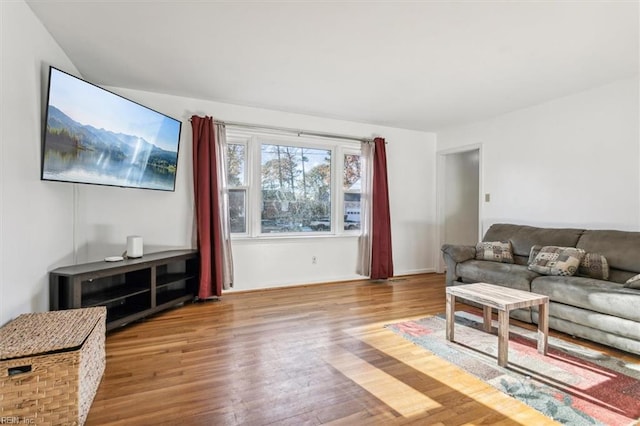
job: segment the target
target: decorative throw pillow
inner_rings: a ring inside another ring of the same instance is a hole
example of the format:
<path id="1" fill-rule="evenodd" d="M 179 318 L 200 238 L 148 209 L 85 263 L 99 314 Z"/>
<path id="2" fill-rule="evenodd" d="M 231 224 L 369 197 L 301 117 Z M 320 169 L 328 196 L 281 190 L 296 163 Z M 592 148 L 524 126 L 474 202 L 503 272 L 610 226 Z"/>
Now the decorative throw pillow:
<path id="1" fill-rule="evenodd" d="M 497 241 L 493 242 L 481 242 L 476 245 L 476 259 L 506 263 L 514 263 L 511 243 L 508 241 Z"/>
<path id="2" fill-rule="evenodd" d="M 568 276 L 574 275 L 577 271 L 581 261 L 585 254 L 585 250 L 569 247 L 546 246 L 542 247 L 532 263 L 528 267 L 528 269 L 545 275 Z"/>
<path id="3" fill-rule="evenodd" d="M 637 274 L 626 281 L 624 287 L 638 289 L 640 289 L 640 274 Z"/>
<path id="4" fill-rule="evenodd" d="M 530 250 L 530 253 L 529 258 L 527 264 L 529 265 L 533 263 L 538 253 L 539 253 L 543 246 L 541 245 L 533 245 Z"/>
<path id="5" fill-rule="evenodd" d="M 578 270 L 578 275 L 601 280 L 607 280 L 609 276 L 609 266 L 605 257 L 596 253 L 586 253 L 580 263 Z"/>

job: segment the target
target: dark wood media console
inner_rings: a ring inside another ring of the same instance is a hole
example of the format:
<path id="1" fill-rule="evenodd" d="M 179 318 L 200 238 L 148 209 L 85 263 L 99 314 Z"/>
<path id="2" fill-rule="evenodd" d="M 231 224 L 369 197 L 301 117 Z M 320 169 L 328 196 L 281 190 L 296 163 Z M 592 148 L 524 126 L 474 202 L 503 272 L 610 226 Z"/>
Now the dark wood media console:
<path id="1" fill-rule="evenodd" d="M 172 250 L 161 252 L 146 254 L 141 258 L 112 262 L 101 261 L 58 268 L 50 272 L 50 310 L 59 310 L 97 306 L 107 306 L 107 331 L 149 315 L 194 299 L 198 283 L 199 265 L 199 256 L 197 250 Z"/>

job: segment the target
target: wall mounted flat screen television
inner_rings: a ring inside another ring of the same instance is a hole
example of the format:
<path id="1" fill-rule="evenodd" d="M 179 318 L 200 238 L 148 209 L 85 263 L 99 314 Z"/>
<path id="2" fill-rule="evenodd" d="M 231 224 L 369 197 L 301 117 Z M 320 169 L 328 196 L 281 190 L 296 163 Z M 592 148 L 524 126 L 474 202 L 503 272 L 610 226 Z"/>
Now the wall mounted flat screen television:
<path id="1" fill-rule="evenodd" d="M 182 122 L 52 67 L 50 67 L 46 116 L 42 153 L 42 180 L 173 191 L 175 186 L 181 128 Z"/>

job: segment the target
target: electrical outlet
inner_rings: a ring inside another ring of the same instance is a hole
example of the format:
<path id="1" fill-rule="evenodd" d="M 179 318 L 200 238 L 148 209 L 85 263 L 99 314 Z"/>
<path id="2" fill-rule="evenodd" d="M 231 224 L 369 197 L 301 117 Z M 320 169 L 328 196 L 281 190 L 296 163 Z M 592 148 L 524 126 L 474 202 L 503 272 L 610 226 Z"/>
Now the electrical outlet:
<path id="1" fill-rule="evenodd" d="M 316 256 L 312 256 L 311 263 L 313 264 L 317 264 L 317 258 Z"/>

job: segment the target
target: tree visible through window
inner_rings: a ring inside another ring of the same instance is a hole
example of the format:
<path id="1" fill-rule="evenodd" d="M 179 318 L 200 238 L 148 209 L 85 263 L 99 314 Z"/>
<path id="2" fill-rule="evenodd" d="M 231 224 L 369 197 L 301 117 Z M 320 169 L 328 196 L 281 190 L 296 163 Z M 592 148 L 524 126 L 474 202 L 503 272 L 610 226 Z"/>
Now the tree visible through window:
<path id="1" fill-rule="evenodd" d="M 343 201 L 344 213 L 344 230 L 360 230 L 360 224 L 361 176 L 361 159 L 360 155 L 352 154 L 344 154 L 343 182 L 343 187 L 344 197 Z"/>
<path id="2" fill-rule="evenodd" d="M 227 172 L 230 224 L 231 232 L 237 236 L 260 237 L 267 235 L 300 233 L 308 235 L 352 234 L 360 230 L 360 208 L 361 166 L 360 150 L 354 146 L 340 143 L 271 136 L 242 131 L 235 132 L 227 131 Z"/>
<path id="3" fill-rule="evenodd" d="M 293 146 L 269 144 L 261 144 L 261 190 L 262 196 L 261 233 L 286 232 L 302 232 L 325 231 L 331 229 L 331 150 Z"/>
<path id="4" fill-rule="evenodd" d="M 247 233 L 247 193 L 246 170 L 246 144 L 227 143 L 227 177 L 229 189 L 229 204 L 230 232 L 235 233 Z"/>

